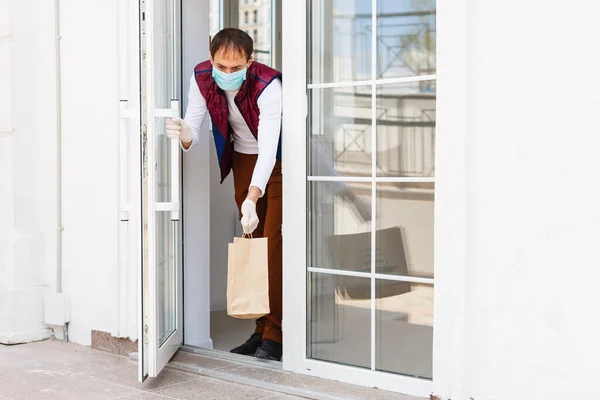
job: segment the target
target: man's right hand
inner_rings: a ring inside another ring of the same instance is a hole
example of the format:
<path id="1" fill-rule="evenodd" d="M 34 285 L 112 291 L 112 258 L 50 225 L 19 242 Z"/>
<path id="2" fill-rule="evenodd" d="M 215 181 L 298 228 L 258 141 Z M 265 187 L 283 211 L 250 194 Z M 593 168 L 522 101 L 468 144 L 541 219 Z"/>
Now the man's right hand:
<path id="1" fill-rule="evenodd" d="M 180 140 L 184 144 L 191 144 L 193 138 L 191 129 L 187 123 L 182 119 L 178 117 L 173 118 L 167 118 L 165 124 L 167 137 L 171 139 L 176 139 Z"/>

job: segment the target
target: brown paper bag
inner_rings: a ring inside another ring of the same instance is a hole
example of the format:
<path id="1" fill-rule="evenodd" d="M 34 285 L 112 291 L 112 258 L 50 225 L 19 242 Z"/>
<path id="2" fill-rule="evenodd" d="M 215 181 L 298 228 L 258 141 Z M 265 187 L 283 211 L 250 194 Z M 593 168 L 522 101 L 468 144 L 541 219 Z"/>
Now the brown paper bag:
<path id="1" fill-rule="evenodd" d="M 228 271 L 227 294 L 227 311 L 229 316 L 242 319 L 255 319 L 269 313 L 268 258 L 267 238 L 234 238 L 234 243 L 230 243 L 228 249 Z"/>

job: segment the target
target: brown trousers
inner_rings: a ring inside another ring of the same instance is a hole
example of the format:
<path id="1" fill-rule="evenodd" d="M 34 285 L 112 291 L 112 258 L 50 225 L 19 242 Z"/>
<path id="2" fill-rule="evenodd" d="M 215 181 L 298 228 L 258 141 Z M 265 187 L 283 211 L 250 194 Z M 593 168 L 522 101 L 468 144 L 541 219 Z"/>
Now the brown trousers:
<path id="1" fill-rule="evenodd" d="M 264 195 L 257 202 L 256 209 L 259 220 L 259 224 L 252 237 L 268 237 L 268 261 L 269 295 L 270 314 L 257 319 L 255 332 L 263 334 L 263 340 L 268 339 L 282 344 L 281 322 L 282 318 L 282 234 L 281 230 L 282 220 L 282 185 L 281 162 L 277 161 L 267 184 Z M 241 205 L 247 196 L 258 155 L 250 155 L 234 152 L 232 169 L 234 182 L 235 200 L 241 215 Z"/>

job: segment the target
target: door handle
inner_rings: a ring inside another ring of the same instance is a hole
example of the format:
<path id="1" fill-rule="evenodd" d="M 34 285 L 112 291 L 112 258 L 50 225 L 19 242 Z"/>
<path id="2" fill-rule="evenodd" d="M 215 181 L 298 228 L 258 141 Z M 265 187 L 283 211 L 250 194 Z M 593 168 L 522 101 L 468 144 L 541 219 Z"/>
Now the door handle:
<path id="1" fill-rule="evenodd" d="M 162 205 L 157 205 L 156 211 L 167 210 L 171 212 L 171 221 L 180 221 L 180 175 L 179 171 L 180 165 L 180 157 L 181 153 L 178 139 L 171 139 L 170 142 L 171 164 L 171 199 L 170 203 Z M 173 99 L 171 102 L 171 107 L 167 109 L 155 109 L 155 116 L 167 118 L 179 117 L 179 100 Z"/>
<path id="2" fill-rule="evenodd" d="M 171 201 L 177 204 L 176 210 L 171 211 L 171 217 L 172 221 L 179 221 L 180 217 L 180 159 L 181 153 L 179 141 L 178 139 L 171 139 L 170 149 L 171 151 Z M 179 109 L 179 101 L 175 99 L 171 101 L 171 108 L 173 111 L 174 116 L 179 117 L 180 112 Z"/>

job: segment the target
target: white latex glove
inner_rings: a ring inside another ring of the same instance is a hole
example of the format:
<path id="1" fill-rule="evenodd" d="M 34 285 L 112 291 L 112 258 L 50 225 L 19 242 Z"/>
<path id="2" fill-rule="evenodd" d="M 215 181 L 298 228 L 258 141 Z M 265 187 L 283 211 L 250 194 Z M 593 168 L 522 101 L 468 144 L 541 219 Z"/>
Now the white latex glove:
<path id="1" fill-rule="evenodd" d="M 241 222 L 244 234 L 251 234 L 257 227 L 259 223 L 259 219 L 256 212 L 256 205 L 251 199 L 247 199 L 242 203 L 241 210 L 242 217 Z"/>
<path id="2" fill-rule="evenodd" d="M 187 143 L 191 142 L 193 138 L 191 129 L 187 123 L 182 119 L 178 117 L 173 118 L 167 118 L 165 122 L 166 132 L 167 137 L 171 139 L 178 139 L 183 143 Z"/>

